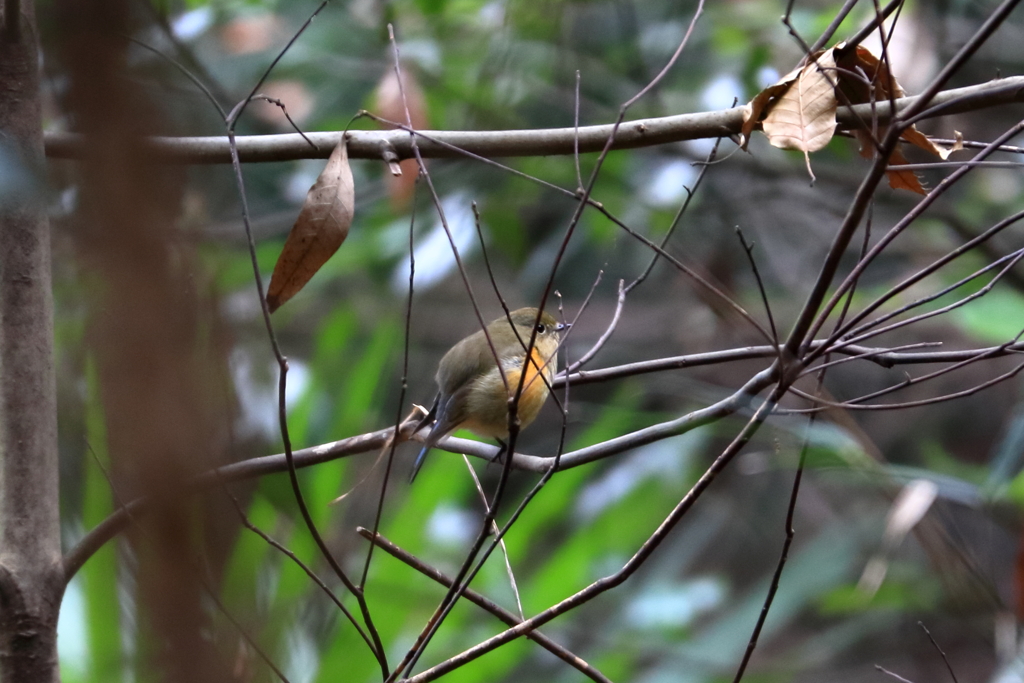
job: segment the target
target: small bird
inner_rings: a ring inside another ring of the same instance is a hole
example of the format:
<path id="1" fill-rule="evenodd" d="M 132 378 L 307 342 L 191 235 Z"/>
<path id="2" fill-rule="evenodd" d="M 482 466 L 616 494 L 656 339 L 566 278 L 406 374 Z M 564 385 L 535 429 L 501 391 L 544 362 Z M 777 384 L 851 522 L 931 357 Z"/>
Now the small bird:
<path id="1" fill-rule="evenodd" d="M 420 423 L 421 427 L 434 423 L 413 466 L 410 482 L 415 478 L 429 450 L 441 439 L 460 428 L 465 428 L 479 435 L 500 440 L 508 437 L 509 400 L 518 389 L 525 366 L 526 370 L 517 410 L 521 428 L 527 426 L 535 419 L 548 395 L 550 384 L 556 372 L 556 355 L 561 335 L 571 325 L 559 323 L 548 313 L 540 314 L 537 308 L 521 308 L 486 325 L 490 343 L 482 330 L 463 339 L 450 349 L 441 360 L 436 376 L 439 392 L 430 410 Z M 532 337 L 534 341 L 528 364 L 525 357 Z M 496 359 L 500 359 L 501 372 Z"/>

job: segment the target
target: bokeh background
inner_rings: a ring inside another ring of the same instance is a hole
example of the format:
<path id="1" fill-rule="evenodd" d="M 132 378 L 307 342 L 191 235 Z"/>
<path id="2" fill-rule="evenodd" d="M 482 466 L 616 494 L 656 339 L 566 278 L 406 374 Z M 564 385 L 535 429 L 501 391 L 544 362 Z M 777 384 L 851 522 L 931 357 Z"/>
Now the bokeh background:
<path id="1" fill-rule="evenodd" d="M 917 623 L 927 625 L 960 680 L 1016 680 L 1017 551 L 1024 490 L 1024 393 L 1020 377 L 960 400 L 906 411 L 830 412 L 811 426 L 804 415 L 774 417 L 639 572 L 624 585 L 542 629 L 617 681 L 731 681 L 762 604 L 785 538 L 786 509 L 800 449 L 808 443 L 808 461 L 782 584 L 746 677 L 749 681 L 884 680 L 876 664 L 916 682 L 948 676 L 942 658 Z M 417 127 L 463 130 L 573 126 L 579 71 L 579 125 L 604 124 L 666 64 L 694 15 L 696 3 L 655 0 L 355 0 L 328 4 L 273 71 L 261 92 L 281 101 L 306 132 L 376 127 L 353 116 L 362 109 L 399 119 L 386 25 L 394 23 L 403 73 Z M 357 212 L 347 241 L 308 286 L 273 317 L 289 365 L 288 412 L 292 444 L 303 448 L 385 427 L 434 395 L 433 373 L 443 352 L 478 325 L 434 208 L 411 168 L 396 182 L 378 161 L 353 160 Z M 186 322 L 202 412 L 176 424 L 203 444 L 187 458 L 191 471 L 283 450 L 277 419 L 277 369 L 260 313 L 232 171 L 228 165 L 142 167 L 149 189 L 130 200 L 162 206 L 162 223 L 139 211 L 194 316 Z M 747 152 L 725 139 L 666 248 L 765 320 L 760 292 L 734 228 L 750 239 L 777 326 L 788 330 L 868 163 L 846 137 L 811 158 L 817 181 L 811 184 L 801 155 L 773 149 L 756 133 Z M 236 624 L 295 682 L 374 680 L 378 666 L 347 620 L 299 568 L 241 525 L 225 491 L 214 491 L 188 514 L 189 554 L 173 572 L 199 576 L 196 622 L 202 640 L 233 680 L 275 680 Z M 123 355 L 105 287 L 132 288 L 131 280 L 107 280 L 93 241 L 87 165 L 53 159 L 51 169 L 59 368 L 62 508 L 67 546 L 146 486 L 147 477 L 108 433 L 117 419 L 112 390 Z M 740 416 L 555 476 L 507 537 L 508 557 L 528 616 L 622 566 L 743 424 Z M 221 135 L 225 130 L 215 108 L 164 54 L 198 77 L 227 109 L 244 96 L 317 5 L 309 1 L 137 1 L 123 15 L 117 87 L 131 96 L 88 110 L 130 134 Z M 572 198 L 473 160 L 429 160 L 428 165 L 485 320 L 501 314 L 482 256 L 485 250 L 502 296 L 512 308 L 537 304 L 576 204 Z M 142 525 L 89 561 L 66 593 L 59 640 L 64 681 L 142 681 L 166 670 L 152 578 Z M 785 3 L 766 0 L 709 3 L 677 65 L 628 114 L 633 118 L 722 109 L 744 102 L 792 68 L 804 53 L 779 19 Z M 590 368 L 761 343 L 762 339 L 679 271 L 660 262 L 628 298 L 615 333 Z M 769 361 L 749 361 L 639 376 L 572 389 L 568 402 L 566 449 L 592 444 L 697 409 L 729 394 Z M 459 456 L 434 453 L 413 487 L 405 479 L 417 447 L 400 446 L 380 521 L 382 534 L 444 571 L 454 572 L 479 524 L 483 506 Z M 855 306 L 1022 207 L 1019 167 L 975 170 L 921 219 L 864 275 Z M 648 249 L 596 212 L 586 211 L 553 278 L 569 319 L 594 291 L 564 350 L 570 362 L 587 350 L 612 319 L 619 280 L 634 280 L 652 260 Z M 632 228 L 654 240 L 663 239 L 715 142 L 710 140 L 610 153 L 592 195 Z M 353 529 L 373 522 L 384 471 L 373 452 L 303 470 L 299 476 L 314 519 L 343 565 L 358 575 L 368 546 Z M 899 17 L 891 49 L 893 72 L 910 93 L 918 92 L 985 19 L 993 2 L 909 2 Z M 883 337 L 878 344 L 942 342 L 946 350 L 1006 343 L 1024 326 L 1024 273 L 1018 265 L 986 296 L 959 310 Z M 243 165 L 259 267 L 266 278 L 323 160 Z M 380 552 L 370 566 L 366 595 L 391 659 L 400 658 L 443 595 L 442 588 Z M 40 4 L 48 131 L 77 131 L 90 120 L 74 94 L 83 69 L 67 46 L 69 26 L 59 4 Z M 284 544 L 339 590 L 297 513 L 287 474 L 230 487 L 251 522 Z M 517 641 L 447 676 L 450 681 L 576 681 L 580 674 L 526 641 Z M 1024 18 L 1017 12 L 952 80 L 954 87 L 1019 73 L 1024 60 Z M 421 663 L 437 662 L 503 629 L 489 614 L 460 605 L 434 640 Z M 929 121 L 920 127 L 936 137 L 988 141 L 1021 118 L 1019 104 Z M 915 530 L 884 546 L 886 520 L 902 488 L 915 479 L 933 483 L 937 498 Z M 859 363 L 835 367 L 824 382 L 831 397 L 850 398 L 901 381 L 904 370 Z M 931 294 L 1021 244 L 1022 230 L 1013 228 L 913 290 Z M 986 362 L 897 394 L 911 400 L 962 390 L 1014 367 L 1011 359 Z M 579 184 L 572 157 L 501 159 L 512 168 L 570 190 Z M 551 404 L 518 443 L 524 453 L 554 454 L 562 420 Z M 837 2 L 795 2 L 792 27 L 811 43 L 837 14 Z M 883 188 L 870 214 L 874 236 L 894 224 L 919 198 Z M 239 121 L 240 135 L 290 132 L 279 108 L 257 101 Z M 516 612 L 503 558 L 495 554 L 474 586 Z M 871 560 L 883 558 L 888 574 L 873 592 L 857 585 Z M 410 224 L 415 238 L 416 283 L 406 340 Z M 866 22 L 874 8 L 862 2 L 836 34 L 841 40 Z M 514 472 L 508 498 L 524 496 L 537 476 Z M 483 480 L 493 485 L 499 470 L 476 464 Z M 922 174 L 932 187 L 949 168 Z M 474 225 L 472 202 L 479 206 L 482 246 Z M 579 159 L 585 182 L 596 156 Z"/>

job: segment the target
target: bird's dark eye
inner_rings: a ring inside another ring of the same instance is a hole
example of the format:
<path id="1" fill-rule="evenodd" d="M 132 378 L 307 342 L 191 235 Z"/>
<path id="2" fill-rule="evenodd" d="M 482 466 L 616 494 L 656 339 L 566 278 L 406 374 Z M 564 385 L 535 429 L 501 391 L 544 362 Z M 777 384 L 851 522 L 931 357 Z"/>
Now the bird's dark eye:
<path id="1" fill-rule="evenodd" d="M 538 334 L 544 334 L 547 330 L 547 328 L 545 324 L 542 323 L 537 325 L 536 330 Z"/>

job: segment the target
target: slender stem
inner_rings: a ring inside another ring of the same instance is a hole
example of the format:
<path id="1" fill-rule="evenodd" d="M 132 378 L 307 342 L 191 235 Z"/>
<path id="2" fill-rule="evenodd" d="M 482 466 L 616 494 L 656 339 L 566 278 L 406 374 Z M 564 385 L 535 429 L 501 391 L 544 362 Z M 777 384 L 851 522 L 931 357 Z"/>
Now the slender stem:
<path id="1" fill-rule="evenodd" d="M 373 544 L 382 548 L 386 552 L 440 584 L 447 587 L 453 586 L 454 582 L 449 576 L 426 564 L 379 534 L 375 534 L 364 528 L 358 528 L 357 532 Z M 591 665 L 538 631 L 532 631 L 526 636 L 591 679 L 603 683 L 612 683 L 609 679 Z M 472 589 L 466 589 L 462 594 L 467 600 L 487 611 L 509 626 L 514 626 L 521 622 L 522 618 L 518 617 Z"/>
<path id="2" fill-rule="evenodd" d="M 593 583 L 577 593 L 536 615 L 440 664 L 409 679 L 409 683 L 425 683 L 464 665 L 506 643 L 516 639 L 626 581 L 660 545 L 706 489 L 750 440 L 770 414 L 779 395 L 778 386 L 770 399 L 762 403 L 740 432 L 711 465 L 655 531 L 620 570 Z M 758 373 L 745 387 L 748 392 L 765 382 L 774 382 L 774 370 Z"/>

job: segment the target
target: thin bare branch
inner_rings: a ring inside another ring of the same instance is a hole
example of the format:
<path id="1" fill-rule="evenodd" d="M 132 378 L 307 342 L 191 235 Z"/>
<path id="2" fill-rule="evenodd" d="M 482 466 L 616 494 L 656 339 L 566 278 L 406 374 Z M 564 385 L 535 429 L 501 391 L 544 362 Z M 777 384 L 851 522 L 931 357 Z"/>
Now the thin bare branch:
<path id="1" fill-rule="evenodd" d="M 945 653 L 935 640 L 928 628 L 924 624 L 923 622 L 919 621 L 918 625 L 925 633 L 929 640 L 941 657 L 952 679 L 953 683 L 959 683 L 956 675 Z"/>
<path id="2" fill-rule="evenodd" d="M 291 117 L 288 112 L 285 104 L 280 99 L 261 94 L 257 94 L 252 97 L 253 100 L 261 100 L 273 104 L 281 109 L 284 116 L 293 129 L 315 150 L 319 151 L 318 146 L 311 140 L 307 136 L 299 127 Z"/>
<path id="3" fill-rule="evenodd" d="M 408 679 L 410 683 L 426 683 L 462 666 L 508 642 L 516 639 L 626 581 L 661 544 L 672 530 L 716 477 L 748 442 L 774 408 L 777 391 L 773 393 L 772 399 L 762 403 L 740 432 L 711 465 L 671 512 L 634 555 L 620 570 L 593 583 L 577 593 L 496 636 L 480 643 L 430 669 Z M 767 371 L 757 374 L 745 388 L 748 392 L 763 382 L 773 383 L 772 372 Z"/>
<path id="4" fill-rule="evenodd" d="M 515 599 L 519 614 L 520 620 L 525 618 L 518 586 L 511 564 L 506 546 L 503 538 L 498 542 L 501 549 L 511 590 Z M 479 496 L 485 506 L 487 505 L 487 497 L 480 479 L 467 456 L 463 455 L 463 461 L 470 475 Z M 500 535 L 500 530 L 496 522 L 492 522 L 491 527 L 492 533 L 496 536 Z"/>
<path id="5" fill-rule="evenodd" d="M 955 171 L 943 180 L 892 228 L 864 255 L 860 259 L 857 264 L 837 288 L 828 301 L 823 305 L 816 321 L 811 327 L 810 335 L 816 335 L 836 306 L 849 289 L 859 278 L 867 267 L 884 251 L 887 246 L 918 218 L 953 185 L 969 171 L 969 167 L 963 167 Z M 1002 144 L 1024 130 L 1024 119 L 1007 130 L 990 143 L 976 157 L 982 159 L 998 150 Z M 830 338 L 831 342 L 845 331 L 837 328 Z"/>
<path id="6" fill-rule="evenodd" d="M 239 633 L 248 645 L 271 669 L 278 678 L 285 683 L 291 683 L 285 675 L 247 630 L 230 612 L 217 595 L 213 587 L 200 575 L 200 580 L 205 591 L 217 608 Z"/>
<path id="7" fill-rule="evenodd" d="M 453 584 L 452 579 L 435 568 L 428 565 L 418 558 L 402 549 L 379 534 L 374 534 L 366 529 L 359 527 L 357 533 L 404 563 L 440 584 L 450 588 Z M 556 656 L 575 668 L 592 680 L 604 683 L 612 682 L 599 671 L 584 660 L 537 631 L 532 631 L 526 636 Z M 522 618 L 516 616 L 472 589 L 466 589 L 463 594 L 466 599 L 490 613 L 509 626 L 514 626 L 522 622 Z"/>
<path id="8" fill-rule="evenodd" d="M 348 619 L 368 646 L 373 650 L 373 645 L 365 632 L 354 617 L 337 596 L 315 572 L 288 548 L 270 536 L 252 523 L 242 508 L 236 497 L 224 485 L 224 492 L 232 502 L 241 523 L 244 527 L 261 538 L 266 543 L 288 558 L 295 564 L 318 586 Z"/>
<path id="9" fill-rule="evenodd" d="M 330 0 L 324 0 L 321 4 L 313 11 L 303 24 L 291 37 L 263 73 L 246 98 L 238 103 L 231 111 L 226 118 L 227 127 L 229 131 L 234 132 L 237 121 L 248 105 L 254 98 L 272 72 L 280 61 L 305 31 L 320 12 L 326 7 Z M 332 149 L 336 145 L 331 145 Z"/>
<path id="10" fill-rule="evenodd" d="M 620 279 L 615 311 L 609 324 L 602 334 L 589 350 L 562 373 L 561 377 L 571 376 L 581 367 L 588 362 L 595 356 L 611 337 L 617 326 L 625 303 L 626 295 L 624 287 L 624 282 Z M 572 380 L 564 382 L 567 384 Z"/>
<path id="11" fill-rule="evenodd" d="M 891 671 L 890 671 L 879 665 L 875 665 L 875 669 L 895 679 L 901 683 L 915 683 Z"/>
<path id="12" fill-rule="evenodd" d="M 575 385 L 608 381 L 646 373 L 748 360 L 776 358 L 780 349 L 769 346 L 755 346 L 744 348 L 646 361 L 593 371 L 579 371 L 567 377 Z M 837 352 L 858 356 L 885 367 L 919 364 L 954 363 L 972 359 L 982 355 L 991 358 L 1024 352 L 1024 342 L 1011 345 L 938 352 L 902 352 L 887 348 L 872 348 L 854 345 L 841 347 Z M 221 482 L 235 482 L 288 471 L 284 453 L 247 459 L 201 474 L 185 484 L 180 496 L 207 490 Z M 304 468 L 346 457 L 379 450 L 395 435 L 391 427 L 292 452 L 296 468 Z M 670 437 L 733 413 L 750 400 L 740 395 L 735 395 L 702 410 L 660 425 L 634 433 L 639 440 L 635 446 Z M 123 530 L 127 522 L 124 511 L 117 511 L 93 528 L 64 557 L 64 574 L 69 581 L 92 554 Z M 605 448 L 591 447 L 563 454 L 559 469 L 567 469 L 622 452 L 631 447 L 629 437 Z M 452 437 L 439 441 L 435 447 L 491 460 L 499 449 L 484 443 Z M 553 458 L 515 453 L 512 464 L 518 469 L 543 473 L 550 469 Z M 154 502 L 146 497 L 126 503 L 125 510 L 135 514 L 144 514 Z M 397 441 L 414 438 L 419 419 L 402 422 Z M 551 385 L 557 389 L 565 384 L 566 377 L 562 374 Z M 810 348 L 817 349 L 825 341 L 815 341 Z"/>
<path id="13" fill-rule="evenodd" d="M 965 390 L 918 400 L 895 403 L 866 405 L 856 402 L 837 402 L 815 397 L 791 387 L 791 391 L 804 398 L 832 408 L 840 408 L 848 410 L 874 411 L 895 410 L 927 406 L 967 397 L 1014 377 L 1024 369 L 1024 362 L 1011 370 L 989 380 Z M 877 393 L 888 393 L 922 381 L 924 378 L 916 378 Z M 868 397 L 861 397 L 853 401 L 868 400 Z"/>
<path id="14" fill-rule="evenodd" d="M 755 278 L 769 324 L 772 336 L 773 345 L 778 346 L 779 339 L 769 300 L 760 273 L 753 255 L 753 244 L 747 242 L 740 227 L 736 226 L 735 230 L 743 248 L 752 272 Z"/>
<path id="15" fill-rule="evenodd" d="M 1015 223 L 1024 218 L 1024 210 L 1001 220 L 989 229 L 944 255 L 902 282 L 889 289 L 881 296 L 869 304 L 832 333 L 830 340 L 846 336 L 859 335 L 878 324 L 887 320 L 906 309 L 882 316 L 866 325 L 852 329 L 886 302 L 928 276 Z M 861 264 L 879 253 L 877 247 L 863 257 L 854 272 L 856 273 Z M 945 288 L 951 292 L 955 286 Z M 892 234 L 895 228 L 886 237 Z"/>
<path id="16" fill-rule="evenodd" d="M 991 270 L 1002 265 L 1002 269 L 991 280 L 978 290 L 952 303 L 880 328 L 874 328 L 875 321 L 862 327 L 870 331 L 858 334 L 851 333 L 849 341 L 855 343 L 904 327 L 950 312 L 988 294 L 994 287 L 1024 256 L 1024 248 L 987 265 L 970 275 L 934 294 L 915 301 L 902 307 L 891 315 L 881 316 L 885 319 L 890 319 L 896 315 L 934 300 L 970 282 Z"/>

